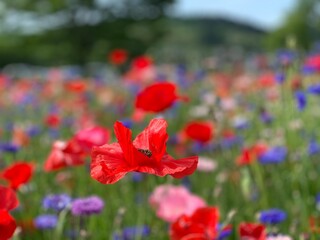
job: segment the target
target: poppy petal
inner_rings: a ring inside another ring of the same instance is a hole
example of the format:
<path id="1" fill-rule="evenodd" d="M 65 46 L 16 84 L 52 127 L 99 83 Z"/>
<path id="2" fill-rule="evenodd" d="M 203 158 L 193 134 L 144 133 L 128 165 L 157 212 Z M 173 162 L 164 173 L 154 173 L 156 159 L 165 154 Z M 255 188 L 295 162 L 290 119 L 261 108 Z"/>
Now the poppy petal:
<path id="1" fill-rule="evenodd" d="M 169 155 L 167 154 L 163 156 L 161 163 L 156 166 L 157 167 L 142 166 L 138 168 L 138 171 L 147 173 L 152 174 L 163 177 L 163 176 L 170 175 L 176 178 L 181 178 L 191 174 L 196 170 L 198 162 L 198 158 L 197 156 L 185 158 L 183 159 L 175 160 Z"/>
<path id="2" fill-rule="evenodd" d="M 162 156 L 165 154 L 166 148 L 166 143 L 168 139 L 168 135 L 166 131 L 167 125 L 167 124 L 166 120 L 162 119 L 153 119 L 148 126 L 148 127 L 143 130 L 135 139 L 133 143 L 135 146 L 137 148 L 150 150 L 152 153 L 152 157 L 157 160 L 157 162 L 161 161 Z"/>
<path id="3" fill-rule="evenodd" d="M 93 147 L 92 154 L 91 173 L 91 177 L 104 184 L 111 184 L 116 182 L 126 175 L 126 173 L 131 170 L 124 158 L 124 154 L 119 144 L 117 142 L 112 144 L 107 144 L 100 147 Z"/>
<path id="4" fill-rule="evenodd" d="M 131 165 L 133 165 L 133 156 L 134 148 L 132 142 L 132 133 L 130 129 L 125 127 L 121 122 L 117 121 L 114 125 L 114 130 L 116 137 L 124 155 L 124 159 Z"/>
<path id="5" fill-rule="evenodd" d="M 10 239 L 12 235 L 13 235 L 16 228 L 16 224 L 14 219 L 12 217 L 7 211 L 2 209 L 1 211 L 0 209 L 0 240 L 5 240 Z"/>
<path id="6" fill-rule="evenodd" d="M 33 164 L 28 163 L 24 162 L 18 162 L 13 164 L 4 170 L 2 174 L 2 178 L 8 181 L 10 185 L 11 188 L 16 189 L 17 189 L 22 185 L 26 183 L 31 179 L 33 172 Z"/>
<path id="7" fill-rule="evenodd" d="M 14 191 L 10 188 L 4 187 L 5 186 L 0 186 L 0 209 L 4 209 L 8 211 L 9 211 L 15 208 L 19 205 L 18 199 L 17 199 Z"/>

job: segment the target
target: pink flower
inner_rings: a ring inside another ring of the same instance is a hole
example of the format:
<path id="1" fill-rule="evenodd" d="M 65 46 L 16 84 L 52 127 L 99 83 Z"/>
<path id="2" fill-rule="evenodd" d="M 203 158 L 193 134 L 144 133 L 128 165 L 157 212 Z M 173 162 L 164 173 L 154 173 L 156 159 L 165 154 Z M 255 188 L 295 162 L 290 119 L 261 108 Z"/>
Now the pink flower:
<path id="1" fill-rule="evenodd" d="M 205 201 L 199 197 L 189 192 L 186 188 L 182 186 L 166 185 L 161 185 L 156 188 L 149 199 L 151 205 L 156 208 L 157 214 L 158 217 L 170 223 L 175 222 L 182 214 L 191 215 L 196 209 L 207 206 L 206 205 Z"/>
<path id="2" fill-rule="evenodd" d="M 267 240 L 291 240 L 293 239 L 289 236 L 285 235 L 280 235 L 276 236 L 270 236 L 265 239 Z"/>

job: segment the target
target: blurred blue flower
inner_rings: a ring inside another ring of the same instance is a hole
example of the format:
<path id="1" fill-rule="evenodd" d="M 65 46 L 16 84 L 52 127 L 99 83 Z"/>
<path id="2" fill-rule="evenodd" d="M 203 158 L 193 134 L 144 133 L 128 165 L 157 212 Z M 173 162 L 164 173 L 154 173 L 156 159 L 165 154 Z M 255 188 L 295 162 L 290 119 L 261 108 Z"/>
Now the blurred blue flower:
<path id="1" fill-rule="evenodd" d="M 236 136 L 232 136 L 234 137 L 225 137 L 220 140 L 220 145 L 222 149 L 228 149 L 232 148 L 232 147 L 237 145 L 241 145 L 243 140 L 241 139 L 243 138 Z"/>
<path id="2" fill-rule="evenodd" d="M 232 228 L 231 226 L 227 226 L 223 227 L 222 224 L 218 224 L 218 229 L 219 235 L 217 239 L 218 240 L 222 240 L 228 237 L 232 234 Z"/>
<path id="3" fill-rule="evenodd" d="M 143 180 L 145 176 L 145 174 L 138 172 L 132 172 L 131 175 L 133 182 L 139 182 L 143 181 Z"/>
<path id="4" fill-rule="evenodd" d="M 66 194 L 59 194 L 55 195 L 47 195 L 44 199 L 43 198 L 42 205 L 44 209 L 52 209 L 56 211 L 61 211 L 65 208 L 70 204 L 72 200 L 70 196 Z"/>
<path id="5" fill-rule="evenodd" d="M 315 140 L 311 140 L 309 143 L 308 148 L 308 155 L 314 155 L 320 153 L 320 146 Z"/>
<path id="6" fill-rule="evenodd" d="M 58 217 L 55 215 L 41 215 L 34 219 L 34 224 L 37 229 L 51 229 L 55 228 L 58 222 Z"/>
<path id="7" fill-rule="evenodd" d="M 125 127 L 130 128 L 133 126 L 133 121 L 129 119 L 122 119 L 124 120 L 120 120 L 120 121 Z"/>
<path id="8" fill-rule="evenodd" d="M 262 111 L 264 112 L 260 113 L 260 118 L 263 123 L 268 124 L 272 123 L 273 119 L 273 116 L 266 111 Z"/>
<path id="9" fill-rule="evenodd" d="M 307 88 L 308 93 L 316 95 L 320 95 L 320 83 L 316 84 L 314 84 L 309 86 L 308 89 Z"/>
<path id="10" fill-rule="evenodd" d="M 285 74 L 281 72 L 277 72 L 275 75 L 275 79 L 277 83 L 281 84 L 284 83 L 285 79 Z"/>
<path id="11" fill-rule="evenodd" d="M 287 150 L 285 147 L 281 146 L 277 146 L 270 149 L 261 155 L 259 158 L 260 163 L 265 164 L 275 163 L 279 163 L 285 160 L 287 154 Z"/>
<path id="12" fill-rule="evenodd" d="M 99 214 L 102 210 L 104 206 L 104 202 L 100 197 L 96 196 L 91 196 L 89 197 L 76 199 L 72 202 L 71 211 L 72 214 L 77 216 L 82 215 L 86 215 Z"/>
<path id="13" fill-rule="evenodd" d="M 304 91 L 299 91 L 299 90 L 294 93 L 295 97 L 298 110 L 301 111 L 305 109 L 307 103 L 307 99 L 305 94 Z"/>
<path id="14" fill-rule="evenodd" d="M 287 214 L 282 210 L 278 209 L 267 209 L 269 210 L 261 211 L 260 214 L 259 221 L 264 224 L 277 224 L 282 222 L 287 218 Z"/>
<path id="15" fill-rule="evenodd" d="M 32 126 L 28 128 L 26 132 L 28 133 L 26 134 L 30 137 L 33 137 L 40 134 L 41 130 L 40 127 L 36 126 Z"/>
<path id="16" fill-rule="evenodd" d="M 142 239 L 147 237 L 150 235 L 151 231 L 149 227 L 144 225 L 145 226 L 128 227 L 123 229 L 121 233 L 117 233 L 113 234 L 113 240 L 133 240 L 138 238 L 138 237 L 142 238 Z"/>
<path id="17" fill-rule="evenodd" d="M 19 150 L 19 146 L 13 143 L 0 143 L 0 151 L 5 152 L 11 153 L 15 153 Z"/>

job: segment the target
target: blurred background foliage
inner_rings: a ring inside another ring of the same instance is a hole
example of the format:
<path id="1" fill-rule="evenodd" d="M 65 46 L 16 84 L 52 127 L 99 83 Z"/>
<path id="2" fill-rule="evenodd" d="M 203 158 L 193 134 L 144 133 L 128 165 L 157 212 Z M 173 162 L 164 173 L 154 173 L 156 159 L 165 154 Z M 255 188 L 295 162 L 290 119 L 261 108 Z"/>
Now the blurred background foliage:
<path id="1" fill-rule="evenodd" d="M 307 50 L 313 42 L 320 38 L 320 0 L 300 0 L 288 15 L 282 26 L 272 31 L 267 31 L 246 23 L 240 23 L 229 19 L 204 17 L 190 18 L 180 18 L 172 17 L 170 10 L 176 0 L 123 0 L 119 1 L 111 0 L 18 0 L 1 0 L 0 5 L 0 67 L 10 63 L 17 63 L 21 62 L 39 65 L 47 65 L 84 64 L 88 62 L 105 62 L 107 53 L 116 48 L 125 48 L 132 57 L 148 52 L 160 58 L 168 60 L 179 61 L 186 55 L 193 56 L 193 54 L 204 55 L 212 52 L 216 48 L 232 46 L 238 46 L 242 49 L 252 51 L 262 51 L 268 49 L 282 48 L 290 43 L 294 47 Z"/>

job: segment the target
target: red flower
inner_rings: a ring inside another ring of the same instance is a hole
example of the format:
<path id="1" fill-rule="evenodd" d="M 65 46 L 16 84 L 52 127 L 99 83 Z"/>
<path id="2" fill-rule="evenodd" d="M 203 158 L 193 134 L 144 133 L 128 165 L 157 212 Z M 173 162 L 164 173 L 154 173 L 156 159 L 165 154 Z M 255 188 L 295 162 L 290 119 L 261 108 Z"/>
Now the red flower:
<path id="1" fill-rule="evenodd" d="M 170 232 L 170 239 L 173 240 L 211 240 L 216 238 L 218 234 L 218 230 L 217 226 L 219 217 L 219 212 L 217 208 L 211 207 L 203 207 L 205 208 L 200 208 L 193 213 L 191 217 L 183 215 L 177 219 L 177 221 L 171 225 Z"/>
<path id="2" fill-rule="evenodd" d="M 242 223 L 239 225 L 239 229 L 240 239 L 260 240 L 265 240 L 266 238 L 266 233 L 265 226 L 261 224 L 251 223 Z"/>
<path id="3" fill-rule="evenodd" d="M 86 91 L 87 87 L 87 83 L 83 80 L 76 80 L 69 82 L 65 83 L 65 88 L 68 92 L 79 93 L 84 93 L 82 92 Z"/>
<path id="4" fill-rule="evenodd" d="M 249 148 L 247 148 L 243 149 L 242 154 L 239 156 L 238 156 L 236 160 L 236 164 L 240 166 L 248 165 L 255 161 L 260 156 L 265 152 L 268 150 L 268 146 L 264 144 L 260 143 L 258 143 Z"/>
<path id="5" fill-rule="evenodd" d="M 136 58 L 135 58 L 132 63 L 132 67 L 136 69 L 140 69 L 140 70 L 150 66 L 152 65 L 152 59 L 150 57 L 146 56 L 140 56 Z"/>
<path id="6" fill-rule="evenodd" d="M 83 151 L 88 152 L 90 153 L 93 146 L 100 146 L 107 143 L 109 141 L 110 137 L 110 133 L 108 129 L 101 127 L 97 126 L 95 127 L 89 128 L 78 132 L 73 139 L 78 143 L 83 150 Z"/>
<path id="7" fill-rule="evenodd" d="M 155 83 L 147 87 L 141 92 L 137 95 L 135 103 L 135 107 L 142 110 L 150 112 L 160 112 L 172 106 L 174 102 L 178 99 L 186 100 L 186 98 L 184 97 L 177 96 L 176 91 L 176 85 L 172 83 L 166 82 L 162 82 L 164 83 Z"/>
<path id="8" fill-rule="evenodd" d="M 126 62 L 126 61 L 128 57 L 127 51 L 123 49 L 114 49 L 109 55 L 108 57 L 110 62 L 115 65 L 120 65 Z"/>
<path id="9" fill-rule="evenodd" d="M 187 124 L 184 130 L 184 131 L 189 138 L 193 140 L 199 141 L 203 143 L 205 143 L 211 140 L 211 137 L 212 139 L 214 129 L 213 128 L 213 124 L 209 122 L 198 122 L 194 121 Z"/>
<path id="10" fill-rule="evenodd" d="M 53 114 L 49 114 L 46 118 L 45 121 L 46 125 L 48 125 L 50 127 L 57 127 L 59 126 L 61 121 L 59 117 L 57 115 Z"/>
<path id="11" fill-rule="evenodd" d="M 58 170 L 69 166 L 75 166 L 84 164 L 83 153 L 83 152 L 79 145 L 74 141 L 65 142 L 61 141 L 55 141 L 49 156 L 46 161 L 44 166 L 44 170 L 49 172 L 50 171 Z"/>
<path id="12" fill-rule="evenodd" d="M 8 240 L 13 235 L 16 228 L 16 224 L 15 221 L 10 214 L 6 210 L 0 209 L 0 240 Z"/>
<path id="13" fill-rule="evenodd" d="M 21 185 L 25 184 L 31 179 L 33 172 L 33 164 L 28 163 L 24 162 L 18 162 L 13 164 L 5 169 L 3 171 L 0 176 L 1 178 L 6 180 L 8 181 L 11 188 L 15 190 L 19 188 Z"/>
<path id="14" fill-rule="evenodd" d="M 147 128 L 137 136 L 132 143 L 132 131 L 119 122 L 115 122 L 114 129 L 118 142 L 111 144 L 107 144 L 100 147 L 93 147 L 92 153 L 91 174 L 92 178 L 93 178 L 104 184 L 111 184 L 116 182 L 125 176 L 129 172 L 134 171 L 152 174 L 159 176 L 171 175 L 176 178 L 180 178 L 193 173 L 196 169 L 199 157 L 195 156 L 178 160 L 174 160 L 171 156 L 166 153 L 166 144 L 168 137 L 166 132 L 167 122 L 163 119 L 153 119 Z"/>
<path id="15" fill-rule="evenodd" d="M 9 211 L 15 208 L 19 205 L 18 199 L 16 197 L 15 193 L 11 188 L 5 187 L 0 185 L 0 209 Z"/>
<path id="16" fill-rule="evenodd" d="M 16 224 L 14 219 L 13 219 L 9 213 L 9 211 L 15 208 L 19 205 L 19 203 L 16 197 L 15 192 L 11 189 L 6 187 L 0 186 L 0 240 L 6 240 L 10 238 L 13 234 L 16 228 Z"/>

